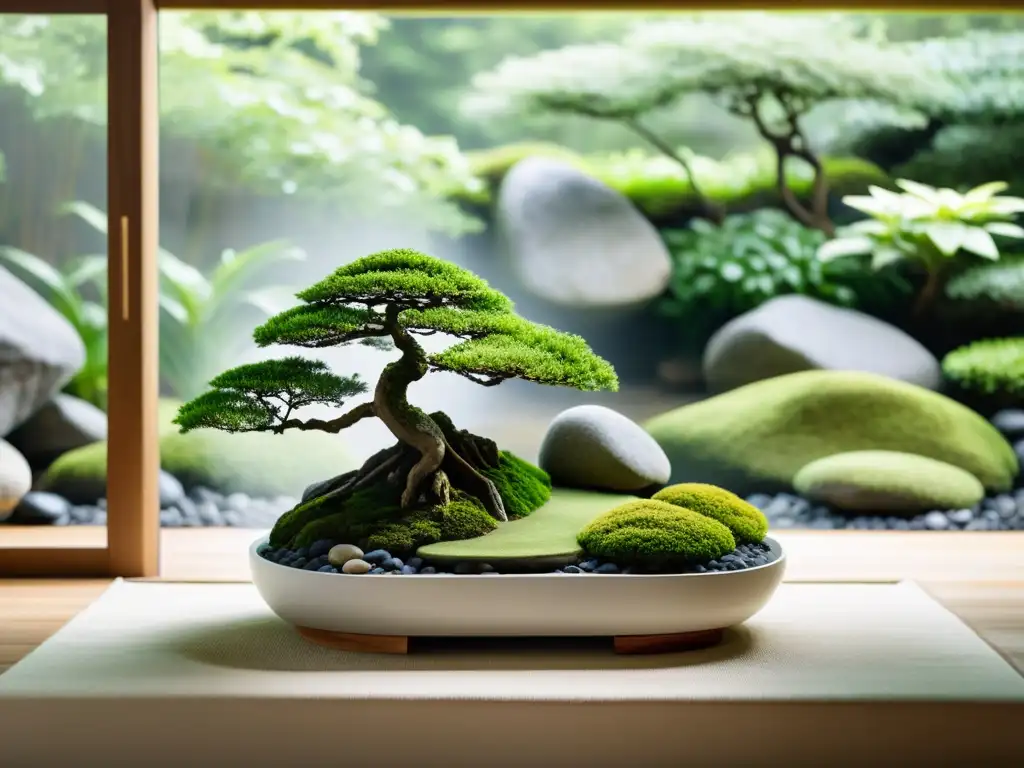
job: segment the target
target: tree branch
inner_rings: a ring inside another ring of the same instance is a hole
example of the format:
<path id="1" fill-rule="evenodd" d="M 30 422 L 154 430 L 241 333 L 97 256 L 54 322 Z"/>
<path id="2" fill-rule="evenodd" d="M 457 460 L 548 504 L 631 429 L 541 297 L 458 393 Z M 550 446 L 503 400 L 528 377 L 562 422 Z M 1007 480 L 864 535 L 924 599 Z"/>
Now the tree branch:
<path id="1" fill-rule="evenodd" d="M 291 419 L 283 421 L 278 425 L 267 430 L 279 433 L 289 429 L 295 429 L 303 431 L 316 430 L 331 433 L 337 433 L 355 424 L 363 419 L 376 416 L 374 405 L 370 402 L 359 405 L 342 415 L 332 420 L 312 419 L 305 420 L 299 419 Z"/>
<path id="2" fill-rule="evenodd" d="M 781 96 L 776 96 L 785 111 L 789 130 L 784 135 L 771 130 L 760 111 L 762 94 L 758 92 L 748 95 L 742 114 L 752 119 L 760 135 L 771 144 L 776 154 L 776 185 L 782 201 L 793 217 L 806 226 L 821 230 L 831 237 L 835 234 L 834 226 L 827 215 L 828 199 L 827 181 L 821 161 L 808 148 L 806 138 L 799 125 L 799 115 L 788 98 Z M 785 164 L 788 157 L 793 157 L 806 161 L 814 170 L 814 178 L 811 208 L 806 208 L 786 182 Z"/>
<path id="3" fill-rule="evenodd" d="M 710 200 L 702 191 L 696 179 L 696 175 L 687 159 L 668 143 L 641 123 L 635 118 L 624 120 L 624 124 L 668 157 L 678 163 L 684 170 L 692 190 L 699 200 L 706 215 L 713 223 L 720 224 L 724 221 L 724 209 Z"/>

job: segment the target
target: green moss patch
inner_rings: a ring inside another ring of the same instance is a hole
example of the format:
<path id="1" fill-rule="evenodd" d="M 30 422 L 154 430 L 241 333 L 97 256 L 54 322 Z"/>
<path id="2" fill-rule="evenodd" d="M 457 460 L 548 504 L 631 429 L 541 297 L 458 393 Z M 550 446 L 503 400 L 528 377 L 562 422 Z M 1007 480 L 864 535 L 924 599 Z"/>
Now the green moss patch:
<path id="1" fill-rule="evenodd" d="M 578 533 L 578 543 L 586 554 L 610 559 L 620 566 L 632 566 L 650 570 L 680 570 L 696 564 L 703 564 L 732 552 L 736 547 L 736 540 L 728 528 L 720 522 L 695 512 L 665 502 L 645 499 L 629 502 L 608 512 L 591 522 Z"/>
<path id="2" fill-rule="evenodd" d="M 917 386 L 869 373 L 833 371 L 806 371 L 757 382 L 653 418 L 644 425 L 670 458 L 673 483 L 699 479 L 743 493 L 789 489 L 797 472 L 812 461 L 849 451 L 882 450 L 916 454 L 951 464 L 976 476 L 988 490 L 1008 491 L 1018 471 L 1018 462 L 1011 446 L 987 420 L 952 399 Z"/>
<path id="3" fill-rule="evenodd" d="M 713 485 L 698 483 L 684 483 L 669 486 L 654 494 L 653 499 L 691 510 L 722 523 L 732 532 L 737 544 L 762 542 L 768 531 L 768 520 L 760 510 L 730 491 Z"/>
<path id="4" fill-rule="evenodd" d="M 480 538 L 431 544 L 420 548 L 417 555 L 433 561 L 469 561 L 495 564 L 512 562 L 517 564 L 543 566 L 569 563 L 579 555 L 580 547 L 576 539 L 580 529 L 616 505 L 636 497 L 629 496 L 556 488 L 545 505 L 526 518 L 502 524 L 492 533 Z"/>
<path id="5" fill-rule="evenodd" d="M 499 467 L 485 469 L 482 473 L 494 483 L 504 503 L 506 514 L 510 521 L 528 516 L 548 502 L 551 497 L 552 481 L 545 471 L 507 451 L 502 451 L 499 455 Z"/>
<path id="6" fill-rule="evenodd" d="M 971 507 L 984 497 L 984 489 L 980 481 L 967 471 L 943 462 L 916 455 L 887 451 L 859 451 L 839 454 L 811 462 L 797 473 L 794 483 L 795 489 L 804 496 L 850 511 L 887 513 L 916 513 L 934 509 L 957 509 Z"/>

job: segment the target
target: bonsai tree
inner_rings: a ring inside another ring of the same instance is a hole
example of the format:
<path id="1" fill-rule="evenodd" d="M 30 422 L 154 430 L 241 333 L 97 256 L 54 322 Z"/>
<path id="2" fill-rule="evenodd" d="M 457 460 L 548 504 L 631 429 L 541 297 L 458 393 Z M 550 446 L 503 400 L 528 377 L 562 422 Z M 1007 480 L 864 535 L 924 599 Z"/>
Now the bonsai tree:
<path id="1" fill-rule="evenodd" d="M 475 79 L 475 93 L 466 106 L 477 114 L 515 112 L 526 115 L 552 113 L 576 114 L 621 122 L 682 165 L 696 194 L 700 192 L 686 158 L 650 129 L 647 118 L 693 93 L 711 94 L 729 112 L 751 122 L 776 153 L 778 190 L 786 208 L 800 223 L 832 235 L 834 228 L 828 212 L 828 188 L 823 164 L 808 140 L 801 120 L 817 105 L 830 101 L 857 100 L 902 105 L 923 103 L 947 85 L 916 66 L 917 60 L 898 48 L 858 37 L 853 27 L 834 17 L 809 18 L 790 15 L 729 13 L 699 16 L 683 21 L 660 21 L 636 26 L 621 43 L 573 46 L 527 58 L 510 59 Z M 786 163 L 795 158 L 813 167 L 815 177 L 810 204 L 800 201 L 786 183 Z M 710 219 L 721 221 L 721 211 L 706 201 Z"/>
<path id="2" fill-rule="evenodd" d="M 321 510 L 327 498 L 340 503 L 365 489 L 393 485 L 400 493 L 394 515 L 458 503 L 478 505 L 495 521 L 508 520 L 507 507 L 514 502 L 517 516 L 530 512 L 516 495 L 526 491 L 507 482 L 509 472 L 541 473 L 523 462 L 505 472 L 495 443 L 456 429 L 443 413 L 429 414 L 408 402 L 408 387 L 433 372 L 451 372 L 488 388 L 511 378 L 584 390 L 617 389 L 617 378 L 610 364 L 593 353 L 584 340 L 529 321 L 514 313 L 512 302 L 477 276 L 453 264 L 404 248 L 376 253 L 346 265 L 297 295 L 303 303 L 274 316 L 254 331 L 254 339 L 261 348 L 278 343 L 313 349 L 360 343 L 401 354 L 385 366 L 372 390 L 357 376 L 336 375 L 321 362 L 298 357 L 268 360 L 230 369 L 210 381 L 210 390 L 182 406 L 176 420 L 182 432 L 208 427 L 232 432 L 314 430 L 337 433 L 367 418 L 378 418 L 398 440 L 396 445 L 369 458 L 361 468 L 325 483 L 278 524 L 285 540 L 318 515 L 304 516 L 313 500 Z M 300 418 L 297 411 L 314 404 L 342 407 L 349 398 L 368 393 L 370 398 L 332 419 Z M 429 355 L 415 337 L 436 334 L 454 337 L 456 344 Z M 462 538 L 480 533 L 466 529 Z"/>

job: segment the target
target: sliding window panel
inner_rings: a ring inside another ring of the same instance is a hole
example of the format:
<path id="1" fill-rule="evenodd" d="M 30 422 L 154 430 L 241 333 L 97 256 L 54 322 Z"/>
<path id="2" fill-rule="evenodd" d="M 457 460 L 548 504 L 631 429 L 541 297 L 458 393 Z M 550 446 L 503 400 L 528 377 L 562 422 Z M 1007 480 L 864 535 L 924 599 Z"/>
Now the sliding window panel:
<path id="1" fill-rule="evenodd" d="M 0 576 L 154 576 L 158 566 L 156 408 L 155 189 L 155 67 L 146 63 L 155 56 L 155 12 L 151 2 L 16 2 L 0 2 L 0 323 Z"/>

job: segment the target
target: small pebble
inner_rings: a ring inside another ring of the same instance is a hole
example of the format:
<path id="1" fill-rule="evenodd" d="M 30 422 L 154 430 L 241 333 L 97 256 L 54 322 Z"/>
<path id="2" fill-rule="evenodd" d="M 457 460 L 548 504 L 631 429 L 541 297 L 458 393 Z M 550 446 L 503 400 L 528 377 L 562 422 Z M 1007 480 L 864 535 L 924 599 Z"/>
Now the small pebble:
<path id="1" fill-rule="evenodd" d="M 616 564 L 609 562 L 604 563 L 594 570 L 594 574 L 617 574 L 621 571 Z"/>
<path id="2" fill-rule="evenodd" d="M 380 567 L 376 567 L 368 572 L 371 575 L 379 575 L 389 573 Z M 353 562 L 352 560 L 348 562 Z"/>
<path id="3" fill-rule="evenodd" d="M 385 560 L 379 564 L 384 570 L 391 571 L 400 571 L 404 565 L 403 560 L 393 557 Z"/>
<path id="4" fill-rule="evenodd" d="M 360 559 L 369 562 L 374 562 L 364 555 L 361 549 L 351 544 L 338 544 L 329 548 L 327 555 L 330 564 L 337 568 L 342 568 L 348 561 Z M 321 544 L 321 542 L 318 542 L 311 547 L 311 552 Z"/>
<path id="5" fill-rule="evenodd" d="M 335 543 L 330 540 L 322 539 L 313 543 L 310 547 L 310 554 L 314 557 L 319 557 L 328 554 L 331 550 Z"/>
<path id="6" fill-rule="evenodd" d="M 407 565 L 417 569 L 421 568 L 423 564 L 422 558 L 418 557 L 412 557 L 407 561 Z"/>
<path id="7" fill-rule="evenodd" d="M 455 574 L 464 575 L 472 574 L 476 572 L 476 564 L 471 562 L 458 562 L 453 569 Z"/>
<path id="8" fill-rule="evenodd" d="M 419 569 L 419 575 L 432 575 L 437 573 L 436 569 L 432 566 L 427 566 Z"/>
<path id="9" fill-rule="evenodd" d="M 583 561 L 579 563 L 579 568 L 586 572 L 592 572 L 597 568 L 599 563 L 596 559 L 589 559 Z"/>
<path id="10" fill-rule="evenodd" d="M 345 561 L 341 569 L 343 573 L 353 575 L 370 573 L 372 567 L 370 563 L 362 559 L 352 559 Z"/>
<path id="11" fill-rule="evenodd" d="M 564 573 L 573 574 L 579 574 L 584 572 L 581 568 L 575 565 L 566 565 L 563 570 Z"/>
<path id="12" fill-rule="evenodd" d="M 404 575 L 413 575 L 417 574 L 418 570 L 414 567 L 410 565 L 406 564 L 400 569 L 400 573 Z"/>
<path id="13" fill-rule="evenodd" d="M 378 565 L 391 558 L 391 554 L 384 550 L 379 549 L 366 553 L 361 558 L 373 564 Z"/>
<path id="14" fill-rule="evenodd" d="M 965 525 L 973 519 L 973 512 L 969 509 L 960 509 L 946 513 L 951 522 L 961 525 Z"/>

